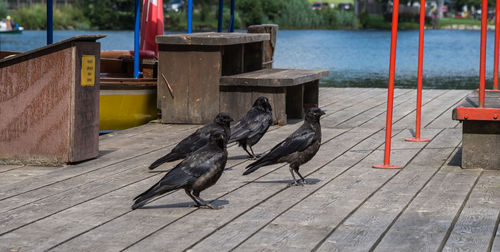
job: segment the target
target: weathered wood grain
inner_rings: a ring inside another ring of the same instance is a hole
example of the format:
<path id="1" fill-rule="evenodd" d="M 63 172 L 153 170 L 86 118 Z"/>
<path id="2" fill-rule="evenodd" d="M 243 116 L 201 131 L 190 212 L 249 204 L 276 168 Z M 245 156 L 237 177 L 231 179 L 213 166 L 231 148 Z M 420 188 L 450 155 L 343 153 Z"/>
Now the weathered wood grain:
<path id="1" fill-rule="evenodd" d="M 450 135 L 457 134 L 456 130 L 448 130 L 436 136 L 423 151 L 416 156 L 402 171 L 378 191 L 365 203 L 358 209 L 340 225 L 332 230 L 333 232 L 319 247 L 318 251 L 331 251 L 335 250 L 344 251 L 367 251 L 376 243 L 378 238 L 384 233 L 398 216 L 412 201 L 414 197 L 429 181 L 441 167 L 449 162 L 455 153 L 453 151 L 461 141 L 455 138 L 450 138 Z M 445 142 L 447 146 L 442 146 Z"/>
<path id="2" fill-rule="evenodd" d="M 494 235 L 494 231 L 500 209 L 500 172 L 496 171 L 484 171 L 474 188 L 447 241 L 442 251 L 487 251 L 491 240 Z"/>
<path id="3" fill-rule="evenodd" d="M 236 251 L 254 250 L 261 246 L 271 247 L 278 250 L 291 248 L 296 249 L 311 249 L 327 235 L 333 227 L 337 225 L 351 212 L 356 209 L 388 180 L 398 173 L 398 170 L 378 170 L 370 167 L 380 158 L 382 152 L 376 150 L 359 163 L 292 208 L 272 221 L 264 228 L 237 247 Z M 404 164 L 413 158 L 419 149 L 393 150 L 393 161 Z M 406 136 L 408 132 L 404 131 L 395 137 L 401 141 L 401 137 Z"/>
<path id="4" fill-rule="evenodd" d="M 34 167 L 8 168 L 0 167 L 0 172 L 8 174 L 0 179 L 0 216 L 0 250 L 20 249 L 27 250 L 96 250 L 117 251 L 125 249 L 137 251 L 158 250 L 180 251 L 186 249 L 195 251 L 228 250 L 274 250 L 301 251 L 314 249 L 331 250 L 366 251 L 378 244 L 381 250 L 456 248 L 472 248 L 466 242 L 471 240 L 475 248 L 484 248 L 493 245 L 493 252 L 500 247 L 499 242 L 493 242 L 498 211 L 495 189 L 498 185 L 493 175 L 489 178 L 484 173 L 472 188 L 481 171 L 462 171 L 455 164 L 460 155 L 452 152 L 461 139 L 460 128 L 454 128 L 445 117 L 451 106 L 457 102 L 463 91 L 440 102 L 444 90 L 426 90 L 424 100 L 432 111 L 428 125 L 437 125 L 430 128 L 424 128 L 422 134 L 433 139 L 430 143 L 408 143 L 403 139 L 413 134 L 414 117 L 410 121 L 414 108 L 414 91 L 397 89 L 395 93 L 395 122 L 409 122 L 393 130 L 391 163 L 402 164 L 409 162 L 403 170 L 391 171 L 372 169 L 371 165 L 382 162 L 384 136 L 385 116 L 376 115 L 366 118 L 372 112 L 384 113 L 386 89 L 320 88 L 318 102 L 327 113 L 322 120 L 323 132 L 323 146 L 315 157 L 301 168 L 301 173 L 314 184 L 288 188 L 291 177 L 286 165 L 274 165 L 260 169 L 248 176 L 240 176 L 248 162 L 244 151 L 236 145 L 230 145 L 227 169 L 217 184 L 203 192 L 201 196 L 225 208 L 216 211 L 190 208 L 191 200 L 181 191 L 168 194 L 155 200 L 142 209 L 130 211 L 131 199 L 157 181 L 175 162 L 158 172 L 148 172 L 147 165 L 170 150 L 180 139 L 197 129 L 200 125 L 174 125 L 150 124 L 100 137 L 101 155 L 97 159 L 46 173 L 42 171 L 29 172 L 24 177 L 21 171 Z M 293 120 L 283 127 L 273 126 L 254 149 L 258 153 L 265 152 L 300 126 L 302 122 Z M 435 239 L 411 240 L 423 234 Z M 18 181 L 4 185 L 11 178 Z M 390 245 L 387 239 L 398 243 L 394 246 Z M 428 241 L 428 248 L 420 244 Z M 436 233 L 433 229 L 445 230 Z"/>
<path id="5" fill-rule="evenodd" d="M 47 218 L 42 219 L 28 226 L 4 235 L 5 238 L 8 243 L 12 243 L 9 237 L 14 237 L 18 233 L 25 233 L 33 238 L 37 238 L 40 234 L 33 233 L 29 227 L 33 225 L 37 225 L 40 223 L 52 223 L 52 219 L 62 220 L 66 219 L 70 219 L 74 216 L 76 209 L 82 209 L 79 211 L 95 211 L 103 211 L 101 210 L 94 209 L 97 203 L 98 209 L 102 208 L 107 209 L 107 205 L 113 204 L 114 205 L 126 205 L 127 207 L 123 207 L 119 209 L 128 209 L 125 212 L 121 211 L 117 212 L 112 210 L 116 207 L 109 206 L 110 210 L 106 210 L 106 215 L 99 218 L 100 223 L 108 221 L 120 216 L 130 211 L 130 207 L 132 195 L 140 193 L 140 191 L 145 190 L 147 186 L 145 186 L 140 190 L 130 192 L 126 184 L 124 188 L 118 187 L 116 192 L 124 193 L 130 197 L 126 201 L 114 199 L 115 192 L 113 190 L 111 194 L 96 198 L 92 201 L 88 202 L 83 201 L 83 204 L 79 204 L 69 209 L 63 211 Z M 58 221 L 53 224 L 53 228 L 64 228 L 66 231 L 62 234 L 44 234 L 51 236 L 51 243 L 53 246 L 52 242 L 61 242 L 73 235 L 80 233 L 82 227 L 76 227 L 71 224 L 66 225 L 63 221 Z M 113 180 L 98 182 L 104 186 L 108 186 L 105 184 L 118 185 L 124 181 L 127 176 L 123 178 L 121 176 L 116 176 Z M 129 177 L 132 179 L 139 176 L 144 176 L 151 177 L 151 174 L 145 173 L 138 169 L 135 173 L 131 173 Z M 181 194 L 176 193 L 172 194 L 179 200 L 176 202 L 185 202 L 190 199 L 183 193 Z M 86 215 L 81 217 L 90 222 L 95 221 L 95 216 L 91 215 L 87 217 Z M 81 190 L 81 192 L 88 191 L 89 194 L 96 185 Z M 269 137 L 273 138 L 277 137 L 282 138 L 281 134 L 275 134 Z M 23 211 L 22 213 L 27 216 L 31 211 Z M 240 159 L 232 160 L 232 162 L 241 163 Z M 231 170 L 227 172 L 234 172 L 241 173 L 238 170 Z M 169 194 L 166 198 L 172 202 L 171 196 Z M 64 198 L 64 195 L 57 195 L 58 198 Z M 13 224 L 6 221 L 3 225 Z M 148 183 L 152 184 L 154 183 L 150 178 Z M 290 126 L 288 129 L 293 130 L 294 126 Z M 241 179 L 242 181 L 246 181 L 246 177 Z M 64 227 L 60 227 L 58 226 L 64 223 Z M 54 199 L 46 203 L 54 202 L 54 201 Z M 157 225 L 160 223 L 153 223 L 153 225 Z M 58 207 L 56 206 L 46 206 L 49 207 Z M 136 213 L 138 211 L 134 211 L 132 214 Z M 71 191 L 70 193 L 65 195 L 71 195 Z M 79 196 L 83 198 L 87 196 Z M 36 211 L 31 212 L 36 214 Z M 271 139 L 271 141 L 277 141 L 272 139 Z M 223 180 L 224 176 L 220 179 Z M 60 199 L 55 201 L 59 202 Z M 260 140 L 264 142 L 264 139 Z M 242 160 L 246 162 L 246 159 Z M 160 175 L 159 173 L 154 175 Z M 8 216 L 12 216 L 10 213 Z M 44 239 L 40 237 L 39 239 Z M 2 240 L 1 236 L 0 240 Z"/>
<path id="6" fill-rule="evenodd" d="M 202 46 L 211 45 L 229 45 L 249 43 L 259 42 L 266 41 L 270 39 L 270 35 L 265 33 L 236 33 L 238 32 L 230 33 L 224 33 L 206 32 L 201 33 L 183 34 L 160 35 L 156 37 L 156 41 L 159 45 L 164 44 L 192 45 L 204 45 Z"/>
<path id="7" fill-rule="evenodd" d="M 462 204 L 475 183 L 481 171 L 477 170 L 464 170 L 455 165 L 447 165 L 442 168 L 422 191 L 416 197 L 408 207 L 396 221 L 390 229 L 376 246 L 375 251 L 385 251 L 389 249 L 403 251 L 412 251 L 419 250 L 434 251 L 439 248 L 448 230 L 452 224 L 456 215 L 460 213 Z"/>

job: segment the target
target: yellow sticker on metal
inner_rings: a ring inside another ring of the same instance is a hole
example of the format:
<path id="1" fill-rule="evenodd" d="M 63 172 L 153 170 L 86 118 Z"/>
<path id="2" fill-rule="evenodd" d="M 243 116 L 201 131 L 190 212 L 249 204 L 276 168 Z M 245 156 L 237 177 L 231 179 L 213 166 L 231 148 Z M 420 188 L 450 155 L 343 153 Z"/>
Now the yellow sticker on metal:
<path id="1" fill-rule="evenodd" d="M 95 78 L 95 56 L 93 55 L 83 55 L 82 57 L 81 78 L 81 86 L 94 86 Z"/>

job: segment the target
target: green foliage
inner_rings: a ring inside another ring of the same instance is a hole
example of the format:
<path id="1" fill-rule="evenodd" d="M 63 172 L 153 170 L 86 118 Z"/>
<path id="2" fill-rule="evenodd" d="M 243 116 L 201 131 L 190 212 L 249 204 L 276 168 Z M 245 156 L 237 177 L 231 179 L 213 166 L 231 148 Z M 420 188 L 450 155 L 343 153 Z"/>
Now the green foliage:
<path id="1" fill-rule="evenodd" d="M 82 9 L 84 14 L 90 21 L 91 26 L 96 27 L 100 29 L 133 29 L 134 27 L 135 8 L 134 1 L 126 0 L 81 0 L 80 5 Z"/>
<path id="2" fill-rule="evenodd" d="M 54 22 L 54 29 L 90 29 L 90 23 L 83 14 L 83 11 L 79 8 L 71 6 L 67 6 L 61 5 L 61 7 L 54 8 L 53 14 Z M 46 29 L 46 6 L 43 4 L 36 4 L 29 8 L 20 8 L 12 11 L 12 16 L 15 22 L 26 29 L 31 30 L 42 29 Z"/>
<path id="3" fill-rule="evenodd" d="M 239 0 L 238 3 L 237 7 L 239 11 L 242 15 L 242 20 L 246 27 L 247 26 L 255 24 L 262 24 L 265 19 L 265 15 L 264 10 L 262 4 L 263 0 Z M 276 2 L 282 1 L 280 0 L 276 0 Z"/>
<path id="4" fill-rule="evenodd" d="M 287 29 L 294 29 L 317 28 L 322 28 L 325 23 L 324 19 L 319 12 L 315 12 L 311 7 L 309 3 L 305 0 L 288 0 L 283 6 L 281 15 L 270 21 L 277 24 L 282 28 Z"/>
<path id="5" fill-rule="evenodd" d="M 6 17 L 8 13 L 8 10 L 9 6 L 7 1 L 5 0 L 0 0 L 0 19 L 2 19 Z"/>
<path id="6" fill-rule="evenodd" d="M 170 11 L 164 13 L 165 18 L 164 22 L 165 30 L 176 31 L 183 31 L 187 30 L 187 24 L 186 13 L 182 12 L 176 12 Z M 201 12 L 199 13 L 193 13 L 193 30 L 197 31 L 206 30 L 217 30 L 218 21 L 216 13 L 209 13 L 205 16 L 205 20 L 202 20 L 202 16 Z M 229 25 L 230 17 L 230 9 L 225 9 L 223 13 L 223 29 L 227 29 Z M 236 29 L 240 29 L 242 23 L 238 13 L 235 11 L 234 25 Z"/>

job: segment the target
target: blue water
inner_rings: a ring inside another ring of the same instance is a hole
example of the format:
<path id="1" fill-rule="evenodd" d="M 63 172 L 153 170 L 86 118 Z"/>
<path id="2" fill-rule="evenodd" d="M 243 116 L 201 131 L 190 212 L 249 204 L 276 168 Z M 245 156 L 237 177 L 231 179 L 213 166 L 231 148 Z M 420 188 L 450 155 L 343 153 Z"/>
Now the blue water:
<path id="1" fill-rule="evenodd" d="M 390 36 L 390 31 L 350 31 L 328 30 L 279 30 L 274 62 L 274 68 L 328 69 L 330 73 L 329 77 L 322 80 L 322 84 L 328 86 L 387 87 L 389 58 Z M 480 31 L 436 30 L 426 30 L 425 35 L 424 66 L 423 71 L 425 88 L 476 88 L 478 83 Z M 414 87 L 416 83 L 418 48 L 418 31 L 399 31 L 398 36 L 396 64 L 396 77 L 395 86 L 400 87 Z M 54 38 L 56 42 L 73 36 L 85 34 L 104 34 L 108 36 L 100 40 L 102 50 L 133 50 L 133 31 L 54 31 Z M 20 35 L 11 34 L 0 36 L 0 50 L 27 51 L 45 45 L 45 31 L 25 31 Z M 486 73 L 487 85 L 491 85 L 491 81 L 493 73 L 493 54 L 494 32 L 488 32 Z"/>

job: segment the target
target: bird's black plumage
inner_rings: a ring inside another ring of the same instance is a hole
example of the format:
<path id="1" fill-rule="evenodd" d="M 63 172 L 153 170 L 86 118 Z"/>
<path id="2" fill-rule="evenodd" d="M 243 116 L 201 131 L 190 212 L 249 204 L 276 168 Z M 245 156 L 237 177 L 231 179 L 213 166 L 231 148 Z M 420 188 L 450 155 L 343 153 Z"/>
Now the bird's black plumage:
<path id="1" fill-rule="evenodd" d="M 204 146 L 193 153 L 166 174 L 161 180 L 146 191 L 134 198 L 135 202 L 132 207 L 132 209 L 140 208 L 153 198 L 173 190 L 184 189 L 190 198 L 195 202 L 197 206 L 206 206 L 212 208 L 216 208 L 211 205 L 199 197 L 200 192 L 209 187 L 215 184 L 222 174 L 227 160 L 226 140 L 223 133 L 219 131 L 211 131 L 210 136 L 209 143 Z"/>
<path id="2" fill-rule="evenodd" d="M 272 108 L 269 101 L 266 97 L 259 97 L 254 103 L 252 107 L 231 129 L 232 134 L 229 143 L 234 142 L 238 142 L 241 147 L 252 157 L 254 158 L 256 157 L 251 147 L 256 144 L 262 137 L 265 134 L 272 123 Z M 247 150 L 247 145 L 250 149 L 251 153 Z"/>
<path id="3" fill-rule="evenodd" d="M 167 162 L 171 162 L 177 160 L 182 159 L 188 156 L 195 151 L 202 147 L 208 143 L 209 137 L 210 132 L 218 130 L 224 132 L 224 139 L 229 139 L 231 134 L 230 126 L 230 122 L 234 120 L 232 117 L 225 113 L 220 113 L 215 117 L 214 121 L 204 126 L 196 131 L 192 134 L 187 137 L 177 144 L 171 151 L 171 152 L 155 161 L 149 166 L 149 169 L 154 169 L 159 166 Z"/>
<path id="4" fill-rule="evenodd" d="M 271 149 L 269 153 L 260 158 L 246 167 L 247 169 L 242 175 L 246 175 L 251 173 L 263 166 L 286 162 L 290 164 L 290 171 L 294 180 L 294 184 L 298 184 L 295 178 L 294 171 L 301 178 L 302 182 L 305 182 L 304 178 L 299 172 L 299 167 L 311 159 L 316 154 L 320 147 L 321 143 L 321 134 L 320 117 L 326 113 L 318 108 L 312 108 L 307 111 L 303 125 L 284 140 Z"/>

